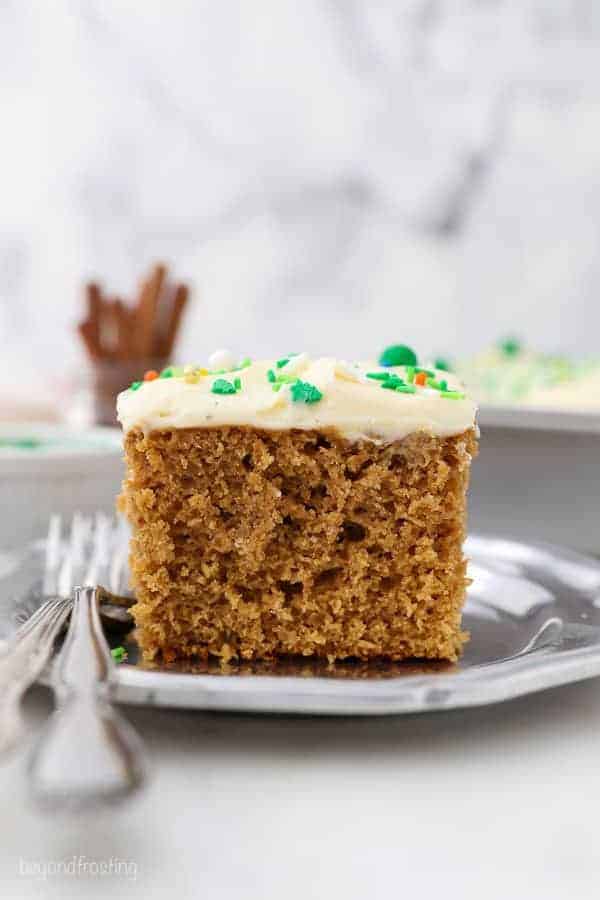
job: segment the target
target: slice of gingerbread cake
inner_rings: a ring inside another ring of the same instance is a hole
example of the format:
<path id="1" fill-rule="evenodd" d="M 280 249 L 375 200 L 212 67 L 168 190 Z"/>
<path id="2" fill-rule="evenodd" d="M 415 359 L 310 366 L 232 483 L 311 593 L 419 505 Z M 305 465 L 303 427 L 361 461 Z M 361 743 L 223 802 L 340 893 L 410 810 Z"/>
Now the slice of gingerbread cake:
<path id="1" fill-rule="evenodd" d="M 265 659 L 292 654 L 329 658 L 457 659 L 466 636 L 460 627 L 466 584 L 463 550 L 469 465 L 476 450 L 475 407 L 452 374 L 418 366 L 410 349 L 396 346 L 383 354 L 379 364 L 351 364 L 330 358 L 312 359 L 302 352 L 271 361 L 234 361 L 222 351 L 206 366 L 169 367 L 160 373 L 151 372 L 118 396 L 118 415 L 125 432 L 126 474 L 120 504 L 132 527 L 130 562 L 138 639 L 146 659 L 169 661 L 192 657 Z"/>

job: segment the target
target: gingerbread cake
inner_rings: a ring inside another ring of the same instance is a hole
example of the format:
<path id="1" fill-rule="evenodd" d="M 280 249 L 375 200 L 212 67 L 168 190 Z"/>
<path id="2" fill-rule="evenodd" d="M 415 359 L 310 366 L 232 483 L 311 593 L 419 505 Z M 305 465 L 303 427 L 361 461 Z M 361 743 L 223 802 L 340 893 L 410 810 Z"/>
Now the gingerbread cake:
<path id="1" fill-rule="evenodd" d="M 453 375 L 419 366 L 407 347 L 395 347 L 374 366 L 295 354 L 271 361 L 235 362 L 223 352 L 206 367 L 192 366 L 148 373 L 118 397 L 118 415 L 125 432 L 126 475 L 119 504 L 132 526 L 130 565 L 136 603 L 132 610 L 145 659 L 171 661 L 183 658 L 270 659 L 289 654 L 327 658 L 457 659 L 466 636 L 460 627 L 466 584 L 463 550 L 469 465 L 476 450 L 475 408 Z"/>

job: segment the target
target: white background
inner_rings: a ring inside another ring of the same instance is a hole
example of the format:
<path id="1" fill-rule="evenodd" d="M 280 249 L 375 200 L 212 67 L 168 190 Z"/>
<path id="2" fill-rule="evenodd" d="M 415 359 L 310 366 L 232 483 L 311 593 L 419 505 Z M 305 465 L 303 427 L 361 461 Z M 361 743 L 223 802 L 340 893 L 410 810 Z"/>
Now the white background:
<path id="1" fill-rule="evenodd" d="M 0 7 L 0 341 L 4 367 L 20 373 L 33 366 L 53 372 L 76 369 L 81 359 L 71 330 L 80 310 L 79 288 L 84 277 L 99 276 L 110 289 L 127 293 L 148 263 L 163 257 L 196 286 L 196 302 L 178 355 L 195 361 L 220 344 L 255 355 L 300 349 L 358 357 L 373 355 L 390 338 L 415 344 L 422 352 L 468 352 L 513 331 L 541 348 L 592 354 L 600 325 L 598 237 L 600 214 L 600 5 L 593 0 L 408 0 L 404 2 L 328 0 L 256 0 L 252 2 L 180 0 L 13 0 Z"/>

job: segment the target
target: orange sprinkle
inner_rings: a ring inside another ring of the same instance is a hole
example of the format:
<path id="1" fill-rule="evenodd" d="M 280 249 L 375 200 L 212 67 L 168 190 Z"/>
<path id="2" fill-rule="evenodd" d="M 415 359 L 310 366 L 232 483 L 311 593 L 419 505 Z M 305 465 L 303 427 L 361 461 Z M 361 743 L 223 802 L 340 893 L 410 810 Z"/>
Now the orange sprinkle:
<path id="1" fill-rule="evenodd" d="M 145 381 L 152 381 L 158 378 L 159 377 L 159 373 L 157 371 L 153 370 L 149 370 L 144 374 L 143 379 Z"/>
<path id="2" fill-rule="evenodd" d="M 426 384 L 426 377 L 427 379 L 426 373 L 422 372 L 420 372 L 416 374 L 414 379 L 414 383 L 420 386 L 425 386 Z"/>

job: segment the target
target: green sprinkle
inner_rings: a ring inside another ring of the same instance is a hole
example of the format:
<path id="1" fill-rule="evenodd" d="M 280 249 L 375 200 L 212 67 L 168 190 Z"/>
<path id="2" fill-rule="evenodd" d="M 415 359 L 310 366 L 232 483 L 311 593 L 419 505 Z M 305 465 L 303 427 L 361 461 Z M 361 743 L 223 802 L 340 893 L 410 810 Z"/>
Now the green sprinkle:
<path id="1" fill-rule="evenodd" d="M 395 374 L 390 374 L 386 380 L 382 381 L 381 386 L 383 389 L 387 389 L 394 390 L 399 387 L 405 385 L 405 381 Z"/>
<path id="2" fill-rule="evenodd" d="M 252 362 L 251 358 L 247 357 L 243 359 L 239 365 L 238 370 L 242 370 L 251 366 Z"/>
<path id="3" fill-rule="evenodd" d="M 285 357 L 276 361 L 276 367 L 279 369 L 285 366 L 289 361 L 289 357 Z"/>
<path id="4" fill-rule="evenodd" d="M 272 385 L 272 389 L 274 392 L 278 392 L 283 386 L 283 382 L 277 382 Z"/>
<path id="5" fill-rule="evenodd" d="M 44 442 L 40 439 L 33 437 L 14 438 L 9 437 L 0 439 L 0 447 L 3 448 L 26 449 L 36 449 L 43 446 Z M 46 442 L 46 446 L 50 444 L 50 442 Z"/>
<path id="6" fill-rule="evenodd" d="M 142 386 L 143 382 L 141 381 L 134 381 L 130 386 L 130 390 L 135 391 L 139 389 Z"/>
<path id="7" fill-rule="evenodd" d="M 406 367 L 406 379 L 409 384 L 413 384 L 415 375 L 416 372 L 415 367 L 411 366 L 407 366 L 409 367 Z"/>
<path id="8" fill-rule="evenodd" d="M 370 373 L 366 373 L 366 377 L 376 380 L 383 381 L 387 381 L 391 377 L 390 373 L 386 372 L 372 372 Z"/>
<path id="9" fill-rule="evenodd" d="M 440 390 L 443 391 L 447 392 L 448 390 L 448 384 L 446 380 L 440 380 L 439 385 L 440 383 Z"/>
<path id="10" fill-rule="evenodd" d="M 117 663 L 121 663 L 126 660 L 128 655 L 126 650 L 123 646 L 119 646 L 112 649 L 111 653 L 113 660 Z"/>
<path id="11" fill-rule="evenodd" d="M 314 403 L 320 401 L 323 396 L 322 392 L 315 386 L 308 382 L 304 382 L 298 379 L 292 386 L 291 389 L 292 400 L 295 402 Z"/>
<path id="12" fill-rule="evenodd" d="M 409 384 L 401 384 L 395 386 L 396 392 L 414 394 L 417 392 L 417 388 L 413 385 Z"/>
<path id="13" fill-rule="evenodd" d="M 174 374 L 173 367 L 170 366 L 166 368 L 161 372 L 159 377 L 162 379 L 170 378 L 174 377 Z"/>
<path id="14" fill-rule="evenodd" d="M 522 348 L 520 341 L 512 336 L 499 341 L 499 349 L 502 354 L 507 357 L 513 357 L 517 355 L 521 352 Z"/>
<path id="15" fill-rule="evenodd" d="M 239 377 L 235 377 L 233 382 L 236 392 L 241 390 L 241 380 Z"/>
<path id="16" fill-rule="evenodd" d="M 230 395 L 236 393 L 236 389 L 235 385 L 225 379 L 218 378 L 212 385 L 211 390 L 212 393 L 222 395 Z"/>
<path id="17" fill-rule="evenodd" d="M 452 371 L 452 367 L 448 360 L 442 357 L 439 357 L 434 360 L 434 367 L 438 370 L 450 372 Z"/>
<path id="18" fill-rule="evenodd" d="M 406 345 L 397 344 L 387 347 L 382 353 L 379 359 L 379 365 L 387 367 L 400 365 L 413 366 L 417 366 L 417 357 L 413 350 Z"/>
<path id="19" fill-rule="evenodd" d="M 270 369 L 267 372 L 267 378 L 269 382 L 274 383 L 276 382 L 277 378 L 274 371 Z"/>
<path id="20" fill-rule="evenodd" d="M 450 399 L 459 400 L 465 399 L 465 394 L 459 391 L 441 391 L 440 396 L 446 399 Z"/>
<path id="21" fill-rule="evenodd" d="M 296 376 L 287 375 L 283 374 L 279 374 L 277 377 L 277 382 L 283 384 L 291 384 L 295 383 L 299 378 Z"/>

